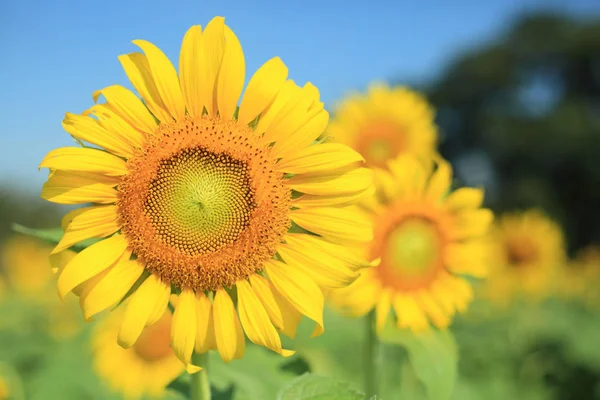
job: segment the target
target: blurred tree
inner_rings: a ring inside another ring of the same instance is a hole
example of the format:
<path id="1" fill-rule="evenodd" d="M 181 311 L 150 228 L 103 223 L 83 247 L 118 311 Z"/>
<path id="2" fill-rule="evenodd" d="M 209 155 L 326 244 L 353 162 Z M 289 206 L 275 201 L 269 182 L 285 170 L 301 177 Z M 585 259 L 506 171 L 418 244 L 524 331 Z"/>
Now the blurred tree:
<path id="1" fill-rule="evenodd" d="M 438 109 L 438 120 L 442 135 L 441 152 L 457 165 L 458 178 L 468 184 L 483 185 L 487 188 L 489 205 L 498 211 L 535 206 L 541 207 L 560 222 L 566 230 L 571 251 L 592 242 L 600 243 L 600 20 L 575 20 L 563 15 L 543 13 L 523 16 L 502 36 L 495 41 L 458 58 L 427 91 L 430 99 Z"/>

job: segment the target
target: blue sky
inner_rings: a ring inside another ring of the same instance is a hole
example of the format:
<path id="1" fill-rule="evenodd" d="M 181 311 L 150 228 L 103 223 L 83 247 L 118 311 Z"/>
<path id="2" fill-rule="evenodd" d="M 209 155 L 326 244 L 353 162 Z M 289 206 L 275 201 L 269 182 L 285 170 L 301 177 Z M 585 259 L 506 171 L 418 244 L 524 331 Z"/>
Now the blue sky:
<path id="1" fill-rule="evenodd" d="M 291 78 L 298 82 L 312 81 L 321 91 L 323 100 L 329 105 L 351 90 L 363 90 L 370 81 L 398 78 L 408 81 L 420 81 L 435 77 L 455 54 L 489 40 L 506 28 L 515 15 L 528 9 L 549 8 L 577 15 L 600 15 L 600 2 L 596 0 L 490 0 L 486 2 L 471 0 L 454 1 L 438 0 L 411 1 L 403 0 L 372 1 L 326 0 L 284 1 L 143 1 L 131 0 L 88 2 L 71 0 L 51 1 L 29 1 L 7 0 L 0 3 L 0 147 L 0 185 L 12 184 L 33 193 L 39 190 L 47 175 L 46 170 L 37 171 L 37 164 L 49 150 L 59 146 L 72 145 L 72 140 L 60 127 L 65 111 L 80 112 L 92 105 L 91 93 L 95 90 L 116 83 L 129 86 L 116 56 L 137 50 L 130 40 L 145 39 L 157 44 L 173 60 L 177 60 L 181 40 L 188 27 L 194 24 L 205 25 L 214 15 L 222 15 L 238 36 L 245 50 L 248 77 L 266 60 L 278 54 L 288 66 Z"/>

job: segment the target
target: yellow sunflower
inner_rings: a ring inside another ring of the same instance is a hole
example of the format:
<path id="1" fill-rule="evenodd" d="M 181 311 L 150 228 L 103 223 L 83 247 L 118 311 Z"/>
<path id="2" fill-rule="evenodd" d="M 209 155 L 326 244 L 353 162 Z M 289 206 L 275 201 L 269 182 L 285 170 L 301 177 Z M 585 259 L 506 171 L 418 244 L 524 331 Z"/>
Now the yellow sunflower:
<path id="1" fill-rule="evenodd" d="M 49 262 L 49 255 L 53 247 L 40 240 L 22 235 L 12 235 L 2 246 L 0 266 L 0 299 L 4 292 L 9 292 L 25 299 L 41 309 L 49 319 L 48 333 L 57 339 L 65 339 L 77 333 L 81 327 L 81 318 L 77 309 L 77 303 L 72 299 L 62 302 L 57 298 L 53 283 L 52 262 L 63 263 L 66 253 L 54 255 Z"/>
<path id="2" fill-rule="evenodd" d="M 327 130 L 327 134 L 338 142 L 344 143 L 355 149 L 365 157 L 366 161 L 370 166 L 385 167 L 387 161 L 403 153 L 410 153 L 419 156 L 431 156 L 436 152 L 437 128 L 434 122 L 434 111 L 423 96 L 405 87 L 397 87 L 391 88 L 382 84 L 378 84 L 370 87 L 366 95 L 356 94 L 341 103 L 335 111 L 335 116 Z"/>
<path id="3" fill-rule="evenodd" d="M 500 305 L 507 305 L 518 296 L 524 296 L 532 300 L 539 299 L 550 293 L 566 260 L 563 235 L 560 227 L 540 211 L 535 209 L 522 212 L 508 213 L 499 218 L 491 232 L 491 240 L 494 246 L 489 278 L 482 287 L 484 294 L 491 300 Z"/>
<path id="4" fill-rule="evenodd" d="M 598 288 L 600 281 L 600 246 L 596 245 L 591 245 L 580 250 L 572 261 L 567 264 L 567 267 L 561 269 L 562 273 L 557 283 L 558 286 L 557 291 L 560 297 L 581 301 L 587 306 L 597 308 L 600 304 L 600 295 Z"/>
<path id="5" fill-rule="evenodd" d="M 81 293 L 81 303 L 86 319 L 116 304 L 134 287 L 117 340 L 125 348 L 133 346 L 145 326 L 152 325 L 162 316 L 172 293 L 179 296 L 172 320 L 171 343 L 176 355 L 189 367 L 191 353 L 217 349 L 225 362 L 244 355 L 244 333 L 250 340 L 285 356 L 292 353 L 282 347 L 278 331 L 293 337 L 302 314 L 318 323 L 314 335 L 322 334 L 323 287 L 342 287 L 355 279 L 363 260 L 346 258 L 345 245 L 369 241 L 372 237 L 370 222 L 348 207 L 372 187 L 371 171 L 359 167 L 363 157 L 344 145 L 317 142 L 328 122 L 328 115 L 319 99 L 319 91 L 309 83 L 301 87 L 287 79 L 288 69 L 277 56 L 263 64 L 250 79 L 238 107 L 245 80 L 244 55 L 238 39 L 221 17 L 213 18 L 203 30 L 198 25 L 189 29 L 182 42 L 178 73 L 162 51 L 146 40 L 133 41 L 142 51 L 118 57 L 140 98 L 120 85 L 110 86 L 94 93 L 95 102 L 102 94 L 107 102 L 95 105 L 81 115 L 67 113 L 62 127 L 77 140 L 94 146 L 61 148 L 50 152 L 39 166 L 51 169 L 41 197 L 60 204 L 93 204 L 66 214 L 66 233 L 53 252 L 57 253 L 87 238 L 104 238 L 77 254 L 57 277 L 60 297 L 93 278 Z"/>
<path id="6" fill-rule="evenodd" d="M 418 331 L 429 327 L 429 322 L 440 329 L 448 326 L 455 312 L 465 310 L 472 297 L 472 287 L 463 275 L 482 277 L 486 274 L 486 260 L 487 248 L 483 237 L 494 217 L 490 210 L 480 208 L 483 200 L 483 191 L 475 188 L 462 188 L 450 193 L 452 172 L 449 164 L 441 159 L 430 166 L 420 162 L 416 157 L 406 154 L 389 162 L 389 170 L 377 170 L 376 178 L 377 195 L 364 204 L 366 213 L 372 218 L 374 226 L 374 239 L 368 248 L 368 254 L 374 259 L 381 259 L 377 267 L 364 270 L 359 278 L 348 287 L 331 291 L 332 303 L 351 316 L 361 316 L 375 308 L 377 330 L 382 329 L 392 308 L 395 314 L 398 327 Z"/>
<path id="7" fill-rule="evenodd" d="M 10 392 L 8 384 L 4 378 L 5 377 L 0 376 L 0 400 L 9 400 L 10 398 Z"/>
<path id="8" fill-rule="evenodd" d="M 170 330 L 172 314 L 167 310 L 154 325 L 144 328 L 135 345 L 130 348 L 124 349 L 116 343 L 122 317 L 121 312 L 116 312 L 99 322 L 95 329 L 92 339 L 93 355 L 93 365 L 96 372 L 113 390 L 123 393 L 125 399 L 138 399 L 145 395 L 157 398 L 162 398 L 166 386 L 184 371 L 184 367 L 173 352 L 170 346 Z"/>
<path id="9" fill-rule="evenodd" d="M 37 239 L 22 235 L 12 235 L 2 244 L 1 259 L 1 270 L 4 274 L 8 285 L 13 289 L 24 295 L 32 296 L 36 296 L 46 289 L 52 278 L 52 273 L 48 257 L 52 249 L 52 247 Z"/>

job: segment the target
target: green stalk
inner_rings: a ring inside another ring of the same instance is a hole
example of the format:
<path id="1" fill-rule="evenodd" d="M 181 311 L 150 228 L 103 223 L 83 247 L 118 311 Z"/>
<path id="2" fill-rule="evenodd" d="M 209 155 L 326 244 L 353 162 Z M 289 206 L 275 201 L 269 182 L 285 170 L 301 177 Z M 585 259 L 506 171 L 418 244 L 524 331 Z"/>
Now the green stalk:
<path id="1" fill-rule="evenodd" d="M 206 352 L 201 354 L 194 353 L 192 356 L 192 364 L 203 368 L 198 372 L 191 375 L 190 394 L 191 400 L 211 400 L 211 393 L 208 375 L 209 354 Z"/>
<path id="2" fill-rule="evenodd" d="M 378 384 L 379 345 L 377 335 L 375 329 L 375 310 L 373 310 L 364 318 L 366 330 L 364 370 L 365 372 L 365 393 L 368 398 L 377 394 Z"/>

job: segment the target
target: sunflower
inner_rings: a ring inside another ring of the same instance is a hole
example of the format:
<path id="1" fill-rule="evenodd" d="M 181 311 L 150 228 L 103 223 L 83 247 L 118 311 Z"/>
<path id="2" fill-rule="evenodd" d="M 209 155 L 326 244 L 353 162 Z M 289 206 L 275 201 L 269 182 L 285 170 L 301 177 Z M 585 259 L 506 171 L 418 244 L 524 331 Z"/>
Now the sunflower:
<path id="1" fill-rule="evenodd" d="M 2 245 L 0 268 L 4 275 L 8 285 L 13 289 L 24 295 L 35 297 L 45 290 L 51 281 L 52 277 L 52 273 L 48 259 L 52 247 L 37 239 L 22 235 L 12 235 Z"/>
<path id="2" fill-rule="evenodd" d="M 377 267 L 364 270 L 359 278 L 348 287 L 331 291 L 331 301 L 344 312 L 352 316 L 362 316 L 375 308 L 377 330 L 382 329 L 392 308 L 395 314 L 397 326 L 415 331 L 427 329 L 430 323 L 439 328 L 447 327 L 456 311 L 463 312 L 472 298 L 472 288 L 463 275 L 482 277 L 486 275 L 486 245 L 483 237 L 493 219 L 491 210 L 480 208 L 483 200 L 483 191 L 475 188 L 462 188 L 450 193 L 452 171 L 449 164 L 442 160 L 431 163 L 423 163 L 413 155 L 405 154 L 389 162 L 389 170 L 376 170 L 376 195 L 363 203 L 364 212 L 373 220 L 374 238 L 366 250 L 371 258 L 381 260 Z"/>
<path id="3" fill-rule="evenodd" d="M 146 40 L 133 41 L 142 51 L 118 57 L 138 96 L 121 86 L 110 86 L 94 93 L 96 103 L 102 94 L 106 102 L 96 104 L 81 115 L 67 113 L 62 127 L 84 146 L 53 149 L 40 164 L 51 171 L 42 191 L 42 198 L 61 204 L 93 204 L 65 215 L 66 234 L 52 252 L 57 253 L 87 238 L 103 239 L 79 252 L 59 273 L 58 290 L 61 297 L 84 283 L 80 301 L 86 319 L 120 302 L 131 291 L 117 340 L 125 349 L 135 345 L 144 327 L 152 325 L 163 315 L 171 294 L 178 295 L 171 327 L 171 344 L 177 357 L 189 367 L 193 349 L 199 354 L 215 348 L 226 362 L 244 355 L 245 334 L 250 340 L 285 356 L 293 352 L 283 349 L 278 331 L 293 337 L 302 314 L 316 322 L 314 336 L 322 333 L 323 288 L 345 286 L 356 278 L 364 261 L 347 257 L 345 247 L 372 239 L 370 224 L 349 206 L 372 188 L 371 171 L 360 166 L 363 157 L 344 145 L 317 141 L 329 121 L 318 91 L 310 82 L 302 87 L 287 79 L 288 69 L 278 57 L 270 59 L 252 75 L 237 108 L 245 78 L 244 56 L 239 40 L 220 16 L 215 18 L 202 30 L 200 26 L 189 28 L 182 42 L 178 73 L 162 51 Z"/>
<path id="4" fill-rule="evenodd" d="M 566 267 L 561 270 L 562 274 L 558 280 L 558 286 L 557 291 L 559 296 L 568 299 L 580 301 L 587 306 L 597 308 L 600 304 L 600 295 L 597 289 L 600 282 L 600 246 L 596 245 L 590 245 L 578 251 L 574 259 L 568 263 Z"/>
<path id="5" fill-rule="evenodd" d="M 9 400 L 10 398 L 10 392 L 8 384 L 4 378 L 5 377 L 0 376 L 0 400 Z"/>
<path id="6" fill-rule="evenodd" d="M 338 142 L 344 143 L 355 149 L 364 156 L 370 166 L 385 167 L 387 161 L 404 152 L 426 157 L 432 155 L 436 152 L 437 128 L 434 122 L 434 111 L 423 96 L 405 87 L 397 87 L 391 88 L 382 84 L 377 84 L 370 87 L 367 94 L 355 94 L 344 101 L 337 107 L 334 118 L 328 128 L 327 133 Z"/>
<path id="7" fill-rule="evenodd" d="M 118 345 L 116 341 L 122 317 L 121 312 L 117 311 L 99 322 L 95 329 L 92 339 L 93 359 L 93 366 L 98 376 L 102 379 L 114 390 L 122 393 L 126 399 L 138 399 L 145 395 L 157 398 L 162 398 L 166 386 L 184 371 L 184 367 L 174 354 L 170 346 L 170 330 L 172 315 L 168 310 L 151 326 L 144 328 L 136 344 L 130 348 L 125 349 Z"/>
<path id="8" fill-rule="evenodd" d="M 514 212 L 503 215 L 497 222 L 491 232 L 491 240 L 494 246 L 489 278 L 482 287 L 485 296 L 500 305 L 507 305 L 517 297 L 524 296 L 532 300 L 539 299 L 550 293 L 566 260 L 563 235 L 559 226 L 540 211 L 533 209 L 522 212 Z"/>
<path id="9" fill-rule="evenodd" d="M 77 309 L 77 302 L 73 299 L 63 302 L 59 301 L 53 286 L 52 262 L 62 263 L 66 254 L 57 254 L 49 261 L 49 257 L 52 247 L 41 240 L 22 235 L 13 235 L 6 240 L 2 247 L 0 266 L 0 299 L 4 292 L 18 296 L 42 312 L 48 319 L 48 333 L 56 339 L 64 339 L 72 336 L 81 330 L 81 318 Z"/>

